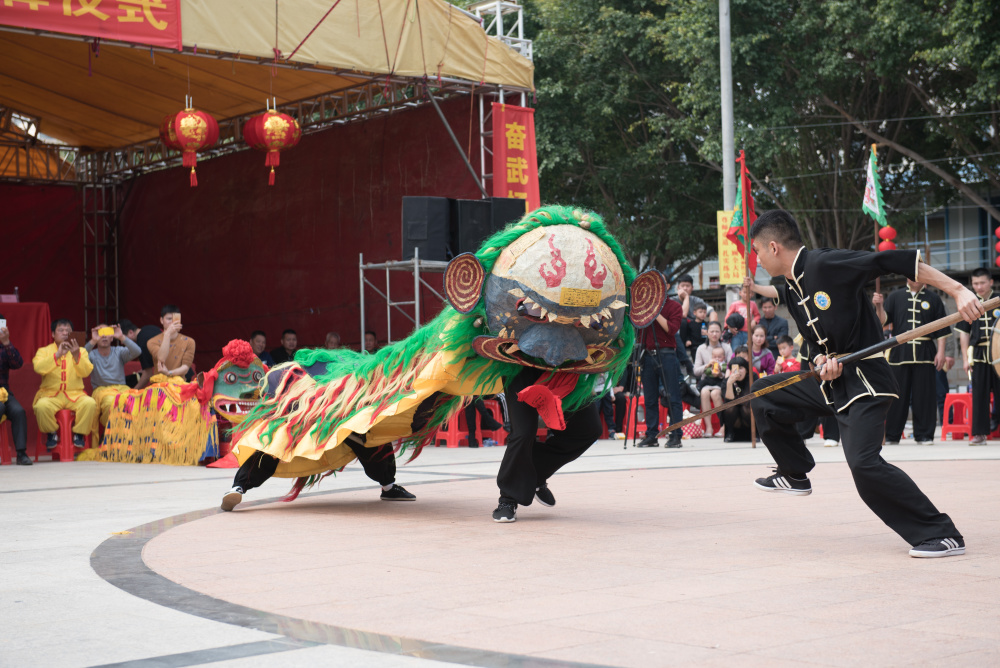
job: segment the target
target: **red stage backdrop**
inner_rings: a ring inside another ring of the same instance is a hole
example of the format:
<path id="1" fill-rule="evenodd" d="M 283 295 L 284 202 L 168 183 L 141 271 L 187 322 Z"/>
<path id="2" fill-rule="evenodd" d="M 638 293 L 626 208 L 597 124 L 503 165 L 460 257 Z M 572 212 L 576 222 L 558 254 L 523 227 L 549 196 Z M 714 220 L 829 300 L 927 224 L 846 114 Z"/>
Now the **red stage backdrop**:
<path id="1" fill-rule="evenodd" d="M 76 188 L 68 186 L 28 186 L 0 184 L 0 293 L 9 294 L 18 286 L 22 302 L 48 302 L 53 317 L 71 319 L 78 330 L 83 328 L 83 241 L 81 195 Z"/>
<path id="2" fill-rule="evenodd" d="M 0 5 L 0 24 L 74 34 L 177 49 L 182 49 L 180 10 L 180 0 L 45 0 L 5 0 Z"/>
<path id="3" fill-rule="evenodd" d="M 527 200 L 527 210 L 532 211 L 540 206 L 540 196 L 537 161 L 533 109 L 493 102 L 493 193 L 495 197 L 521 198 Z"/>
<path id="4" fill-rule="evenodd" d="M 367 263 L 401 259 L 401 197 L 424 195 L 479 199 L 480 193 L 432 107 L 410 109 L 304 136 L 298 146 L 283 153 L 277 185 L 267 187 L 268 171 L 258 153 L 250 151 L 198 162 L 199 188 L 189 188 L 187 170 L 173 169 L 139 177 L 123 209 L 120 238 L 121 314 L 141 326 L 157 323 L 161 306 L 175 303 L 183 313 L 184 332 L 197 340 L 197 369 L 206 370 L 218 360 L 222 346 L 231 338 L 246 338 L 254 328 L 267 332 L 269 349 L 277 347 L 282 329 L 297 329 L 301 346 L 322 346 L 326 331 L 339 331 L 345 343 L 357 345 L 360 339 L 358 253 L 363 252 Z M 478 164 L 477 120 L 468 99 L 464 98 L 441 105 L 458 138 L 473 137 L 471 163 Z M 386 305 L 370 288 L 366 291 L 367 323 L 384 343 L 386 336 Z M 396 300 L 412 300 L 412 274 L 393 272 L 393 295 Z M 440 310 L 440 304 L 428 291 L 422 293 L 424 323 Z M 392 320 L 393 337 L 398 340 L 413 327 L 398 313 Z M 384 272 L 369 277 L 384 290 Z M 428 275 L 431 283 L 440 286 L 440 275 Z"/>

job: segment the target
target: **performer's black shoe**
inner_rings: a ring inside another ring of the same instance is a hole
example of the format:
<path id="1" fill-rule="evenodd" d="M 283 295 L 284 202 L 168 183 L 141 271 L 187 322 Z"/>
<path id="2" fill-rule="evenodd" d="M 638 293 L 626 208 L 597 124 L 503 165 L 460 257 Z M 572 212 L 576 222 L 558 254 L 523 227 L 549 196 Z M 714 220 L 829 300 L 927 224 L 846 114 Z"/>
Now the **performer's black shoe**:
<path id="1" fill-rule="evenodd" d="M 682 448 L 682 435 L 680 431 L 674 431 L 669 434 L 668 439 L 665 445 L 666 448 Z"/>
<path id="2" fill-rule="evenodd" d="M 479 446 L 478 440 L 473 439 L 469 438 L 471 439 L 468 439 L 468 447 L 471 448 L 478 448 Z"/>
<path id="3" fill-rule="evenodd" d="M 516 521 L 516 510 L 517 504 L 501 499 L 498 504 L 498 507 L 493 511 L 492 515 L 494 522 L 512 522 Z"/>
<path id="4" fill-rule="evenodd" d="M 659 447 L 659 443 L 654 433 L 653 435 L 648 435 L 636 444 L 635 447 L 639 448 L 654 447 Z"/>
<path id="5" fill-rule="evenodd" d="M 965 546 L 964 539 L 960 537 L 948 537 L 931 539 L 913 547 L 909 552 L 910 556 L 918 558 L 932 558 L 954 556 L 965 554 Z"/>
<path id="6" fill-rule="evenodd" d="M 73 443 L 74 447 L 82 448 L 86 445 L 85 435 L 73 433 Z"/>
<path id="7" fill-rule="evenodd" d="M 58 433 L 55 432 L 47 434 L 45 446 L 48 451 L 52 450 L 58 445 L 59 441 L 59 437 Z"/>
<path id="8" fill-rule="evenodd" d="M 393 484 L 391 489 L 382 491 L 380 496 L 381 500 L 392 501 L 412 501 L 416 500 L 416 496 L 397 484 Z"/>
<path id="9" fill-rule="evenodd" d="M 18 450 L 16 457 L 16 465 L 29 466 L 33 464 L 32 460 L 29 458 L 24 450 Z"/>
<path id="10" fill-rule="evenodd" d="M 758 478 L 755 482 L 756 487 L 765 491 L 774 492 L 780 492 L 795 495 L 809 495 L 812 491 L 810 482 L 808 478 L 800 479 L 791 478 L 780 471 L 780 468 L 774 468 L 774 474 L 766 478 Z"/>
<path id="11" fill-rule="evenodd" d="M 553 494 L 546 484 L 548 483 L 543 483 L 540 487 L 536 488 L 535 497 L 541 504 L 548 507 L 552 507 L 556 504 L 556 500 Z"/>
<path id="12" fill-rule="evenodd" d="M 231 511 L 241 502 L 244 491 L 240 486 L 235 486 L 224 495 L 221 505 L 221 509 L 224 511 Z"/>

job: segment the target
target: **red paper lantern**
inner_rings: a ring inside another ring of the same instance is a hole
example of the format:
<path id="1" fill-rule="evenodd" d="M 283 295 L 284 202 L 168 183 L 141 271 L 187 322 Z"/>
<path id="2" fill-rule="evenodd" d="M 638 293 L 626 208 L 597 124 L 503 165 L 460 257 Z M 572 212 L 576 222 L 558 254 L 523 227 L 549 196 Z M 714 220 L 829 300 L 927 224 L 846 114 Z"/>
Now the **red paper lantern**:
<path id="1" fill-rule="evenodd" d="M 896 244 L 889 240 L 883 240 L 878 246 L 878 250 L 881 251 L 894 250 L 897 248 Z"/>
<path id="2" fill-rule="evenodd" d="M 1000 237 L 1000 227 L 999 227 L 995 229 L 995 234 L 999 239 Z"/>
<path id="3" fill-rule="evenodd" d="M 995 261 L 995 262 L 999 268 L 1000 266 L 1000 257 L 998 257 Z"/>
<path id="4" fill-rule="evenodd" d="M 218 141 L 219 129 L 216 120 L 208 113 L 191 108 L 165 117 L 160 127 L 160 137 L 166 147 L 183 152 L 183 166 L 191 168 L 190 177 L 190 183 L 192 187 L 197 186 L 197 180 L 195 168 L 197 160 L 197 151 L 211 147 Z"/>
<path id="5" fill-rule="evenodd" d="M 878 235 L 880 239 L 886 240 L 890 240 L 894 239 L 897 235 L 896 230 L 890 226 L 884 226 L 879 229 Z"/>
<path id="6" fill-rule="evenodd" d="M 995 246 L 995 248 L 997 253 L 1000 254 L 1000 242 L 999 240 Z"/>
<path id="7" fill-rule="evenodd" d="M 269 179 L 269 185 L 274 185 L 275 179 L 275 172 L 274 168 L 280 164 L 280 151 L 296 146 L 301 138 L 301 128 L 295 119 L 275 110 L 270 109 L 264 113 L 251 118 L 244 127 L 244 139 L 252 148 L 267 151 L 265 165 L 271 167 Z"/>

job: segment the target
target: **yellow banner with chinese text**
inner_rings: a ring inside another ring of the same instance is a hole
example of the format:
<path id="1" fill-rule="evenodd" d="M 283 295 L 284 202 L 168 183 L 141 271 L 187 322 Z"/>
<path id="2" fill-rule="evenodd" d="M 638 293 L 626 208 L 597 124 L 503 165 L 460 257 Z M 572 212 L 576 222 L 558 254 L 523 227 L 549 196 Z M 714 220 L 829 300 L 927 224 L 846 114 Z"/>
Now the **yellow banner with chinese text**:
<path id="1" fill-rule="evenodd" d="M 736 245 L 726 236 L 730 226 L 733 214 L 733 210 L 727 211 L 717 211 L 717 226 L 719 273 L 719 281 L 721 285 L 733 285 L 742 284 L 745 273 L 744 261 Z"/>

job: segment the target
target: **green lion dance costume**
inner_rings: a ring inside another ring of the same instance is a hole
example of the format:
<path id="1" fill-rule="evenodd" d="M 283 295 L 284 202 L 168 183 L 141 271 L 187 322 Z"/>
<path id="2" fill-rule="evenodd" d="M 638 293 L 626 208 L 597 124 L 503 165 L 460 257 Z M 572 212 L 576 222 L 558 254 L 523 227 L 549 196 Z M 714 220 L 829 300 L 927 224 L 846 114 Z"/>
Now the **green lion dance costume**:
<path id="1" fill-rule="evenodd" d="M 358 458 L 369 476 L 381 484 L 383 500 L 413 500 L 414 496 L 395 483 L 395 454 L 412 448 L 411 461 L 455 412 L 476 396 L 506 392 L 512 427 L 498 481 L 501 491 L 501 521 L 512 521 L 516 504 L 529 505 L 535 495 L 548 506 L 554 503 L 545 481 L 561 466 L 577 457 L 600 436 L 594 394 L 619 376 L 630 359 L 636 328 L 651 324 L 666 300 L 666 284 L 660 272 L 652 271 L 637 276 L 598 215 L 567 207 L 551 206 L 538 209 L 489 238 L 478 252 L 462 254 L 450 262 L 443 279 L 449 305 L 431 322 L 372 355 L 348 350 L 302 350 L 293 361 L 269 371 L 262 385 L 263 400 L 242 423 L 233 452 L 241 465 L 231 490 L 223 497 L 223 510 L 235 508 L 245 492 L 273 476 L 297 479 L 285 501 Z M 538 414 L 555 433 L 546 443 L 535 442 Z M 605 386 L 595 388 L 601 373 L 607 373 Z"/>

